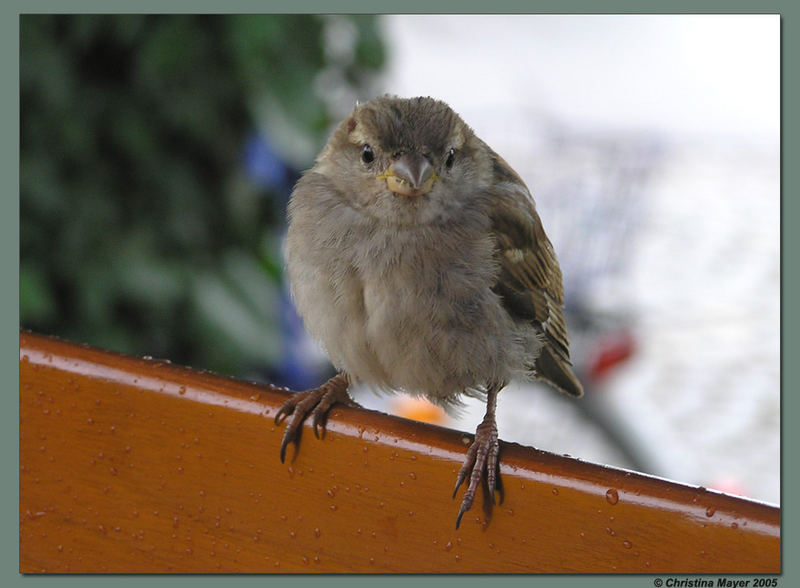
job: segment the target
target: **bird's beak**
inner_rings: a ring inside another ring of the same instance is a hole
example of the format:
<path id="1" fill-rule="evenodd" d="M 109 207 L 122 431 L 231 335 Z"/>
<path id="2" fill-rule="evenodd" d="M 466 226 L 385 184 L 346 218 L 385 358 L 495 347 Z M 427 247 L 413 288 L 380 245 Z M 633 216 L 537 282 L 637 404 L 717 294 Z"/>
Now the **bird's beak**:
<path id="1" fill-rule="evenodd" d="M 403 155 L 394 162 L 385 173 L 379 175 L 378 178 L 385 179 L 388 189 L 397 194 L 411 198 L 416 198 L 429 192 L 437 178 L 432 165 L 421 153 L 410 152 Z"/>

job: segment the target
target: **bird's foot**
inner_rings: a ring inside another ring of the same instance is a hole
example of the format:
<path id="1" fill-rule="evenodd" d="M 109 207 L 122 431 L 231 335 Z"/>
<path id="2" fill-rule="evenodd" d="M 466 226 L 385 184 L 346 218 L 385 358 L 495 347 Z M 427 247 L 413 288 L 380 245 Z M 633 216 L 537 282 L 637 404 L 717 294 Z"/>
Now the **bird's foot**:
<path id="1" fill-rule="evenodd" d="M 500 503 L 502 503 L 504 495 L 499 474 L 499 448 L 498 433 L 494 415 L 488 413 L 483 421 L 477 428 L 474 440 L 468 451 L 466 458 L 458 474 L 453 494 L 454 498 L 462 483 L 469 477 L 469 483 L 462 500 L 461 507 L 456 520 L 456 528 L 458 528 L 464 513 L 472 507 L 478 486 L 483 482 L 493 505 L 495 501 L 495 489 L 500 493 Z"/>
<path id="2" fill-rule="evenodd" d="M 348 375 L 339 373 L 318 388 L 296 393 L 286 401 L 278 411 L 275 417 L 275 424 L 279 423 L 285 418 L 291 416 L 284 433 L 280 449 L 280 458 L 284 463 L 286 450 L 289 443 L 299 444 L 300 432 L 303 422 L 310 414 L 313 418 L 313 426 L 315 437 L 319 438 L 325 434 L 325 425 L 328 413 L 334 404 L 339 403 L 354 407 L 360 406 L 348 395 L 349 380 Z"/>

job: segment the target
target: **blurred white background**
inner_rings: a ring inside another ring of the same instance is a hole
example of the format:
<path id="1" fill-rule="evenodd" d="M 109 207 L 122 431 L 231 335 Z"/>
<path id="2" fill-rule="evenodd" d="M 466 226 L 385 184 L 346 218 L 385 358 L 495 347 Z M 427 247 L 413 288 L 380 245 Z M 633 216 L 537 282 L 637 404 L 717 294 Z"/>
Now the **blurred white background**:
<path id="1" fill-rule="evenodd" d="M 601 463 L 625 467 L 774 503 L 780 502 L 780 251 L 779 116 L 780 18 L 772 15 L 691 16 L 535 15 L 490 16 L 385 16 L 391 63 L 381 91 L 404 96 L 429 95 L 446 101 L 523 176 L 532 192 L 564 270 L 575 358 L 587 387 L 587 397 L 574 402 L 539 386 L 512 385 L 499 396 L 498 422 L 501 439 Z M 484 414 L 484 404 L 470 401 L 460 417 L 443 422 L 472 434 Z M 381 398 L 361 393 L 358 401 L 373 408 L 403 412 L 399 397 Z"/>

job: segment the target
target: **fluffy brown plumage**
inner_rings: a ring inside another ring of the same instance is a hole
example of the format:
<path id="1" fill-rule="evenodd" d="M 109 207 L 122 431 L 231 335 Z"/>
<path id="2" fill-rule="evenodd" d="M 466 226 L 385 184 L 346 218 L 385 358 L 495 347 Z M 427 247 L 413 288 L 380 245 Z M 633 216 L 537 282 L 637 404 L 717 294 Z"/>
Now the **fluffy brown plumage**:
<path id="1" fill-rule="evenodd" d="M 319 388 L 294 395 L 279 412 L 276 421 L 291 413 L 281 448 L 281 458 L 307 415 L 314 415 L 315 432 L 334 402 L 352 403 L 346 390 L 354 380 L 376 389 L 422 395 L 447 408 L 457 404 L 462 394 L 486 396 L 488 407 L 455 486 L 470 478 L 457 520 L 471 507 L 477 487 L 485 476 L 494 500 L 499 450 L 495 413 L 497 393 L 513 378 L 540 379 L 576 397 L 583 392 L 570 367 L 561 272 L 529 192 L 521 178 L 444 103 L 430 98 L 405 99 L 385 96 L 359 106 L 337 127 L 314 165 L 299 181 L 291 197 L 286 252 L 291 291 L 308 330 L 323 346 L 340 374 Z"/>

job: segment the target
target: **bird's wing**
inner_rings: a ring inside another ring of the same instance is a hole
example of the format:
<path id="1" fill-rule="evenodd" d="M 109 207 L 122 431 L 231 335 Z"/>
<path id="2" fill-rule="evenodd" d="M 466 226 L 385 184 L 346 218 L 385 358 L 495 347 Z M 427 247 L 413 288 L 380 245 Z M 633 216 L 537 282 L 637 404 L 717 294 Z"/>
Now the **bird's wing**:
<path id="1" fill-rule="evenodd" d="M 543 347 L 532 368 L 535 376 L 548 382 L 567 393 L 578 396 L 583 392 L 581 386 L 570 369 L 569 345 L 563 309 L 564 301 L 561 271 L 552 245 L 547 237 L 527 187 L 518 175 L 500 156 L 492 152 L 493 173 L 491 217 L 493 230 L 498 245 L 499 277 L 493 289 L 502 299 L 506 310 L 518 320 L 524 320 L 535 326 L 543 335 Z"/>

